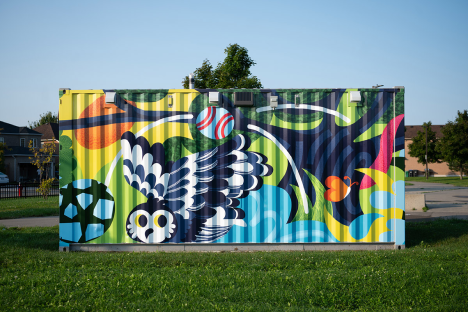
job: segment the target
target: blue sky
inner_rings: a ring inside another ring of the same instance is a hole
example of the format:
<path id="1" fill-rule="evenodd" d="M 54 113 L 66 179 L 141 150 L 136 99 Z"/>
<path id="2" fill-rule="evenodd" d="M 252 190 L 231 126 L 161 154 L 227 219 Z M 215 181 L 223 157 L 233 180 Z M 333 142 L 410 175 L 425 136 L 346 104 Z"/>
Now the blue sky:
<path id="1" fill-rule="evenodd" d="M 21 126 L 38 119 L 41 113 L 58 111 L 58 89 L 62 87 L 77 89 L 123 88 L 128 89 L 153 88 L 180 88 L 183 77 L 201 65 L 202 61 L 207 58 L 215 65 L 224 59 L 224 49 L 233 42 L 248 48 L 250 56 L 258 63 L 251 70 L 267 88 L 288 88 L 369 87 L 380 83 L 386 87 L 405 86 L 405 124 L 416 125 L 430 120 L 434 124 L 443 124 L 455 118 L 457 110 L 468 109 L 467 91 L 468 81 L 468 1 L 194 1 L 0 1 L 0 87 L 1 101 L 0 120 Z"/>

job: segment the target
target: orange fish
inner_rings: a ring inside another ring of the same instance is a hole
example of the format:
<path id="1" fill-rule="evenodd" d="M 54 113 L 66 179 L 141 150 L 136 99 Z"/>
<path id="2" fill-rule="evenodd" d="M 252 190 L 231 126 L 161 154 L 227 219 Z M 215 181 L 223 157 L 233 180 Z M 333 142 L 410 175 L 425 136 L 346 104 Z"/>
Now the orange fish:
<path id="1" fill-rule="evenodd" d="M 351 179 L 347 176 L 344 177 L 344 180 L 349 180 L 350 185 L 348 186 L 341 178 L 334 176 L 329 176 L 325 181 L 325 185 L 329 188 L 324 195 L 325 199 L 332 202 L 337 202 L 341 201 L 348 196 L 351 190 L 351 186 L 354 184 L 359 185 L 358 182 L 351 183 Z"/>

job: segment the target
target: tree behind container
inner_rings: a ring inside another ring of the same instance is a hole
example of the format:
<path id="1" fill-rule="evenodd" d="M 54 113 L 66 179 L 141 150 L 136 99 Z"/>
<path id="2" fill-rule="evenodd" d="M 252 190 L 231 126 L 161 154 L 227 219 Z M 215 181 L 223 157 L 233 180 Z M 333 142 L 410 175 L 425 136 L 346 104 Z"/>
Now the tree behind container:
<path id="1" fill-rule="evenodd" d="M 33 129 L 45 124 L 52 123 L 58 123 L 59 119 L 58 113 L 55 114 L 49 111 L 47 113 L 43 114 L 40 115 L 40 119 L 36 121 L 32 122 L 29 122 L 28 120 L 29 128 L 32 129 Z"/>
<path id="2" fill-rule="evenodd" d="M 33 148 L 31 140 L 29 143 L 29 148 L 34 156 L 28 158 L 32 159 L 31 163 L 36 166 L 40 171 L 40 185 L 37 191 L 47 200 L 54 178 L 49 178 L 49 173 L 50 169 L 49 165 L 51 162 L 55 148 L 55 143 L 44 143 L 42 148 Z M 43 179 L 43 174 L 45 171 L 45 179 Z"/>
<path id="3" fill-rule="evenodd" d="M 217 67 L 214 70 L 208 59 L 204 60 L 202 66 L 194 71 L 195 88 L 210 88 L 215 89 L 219 88 L 223 89 L 236 88 L 262 88 L 262 85 L 259 79 L 255 76 L 251 76 L 250 68 L 256 64 L 250 57 L 247 49 L 236 44 L 230 44 L 225 50 L 226 57 L 222 63 L 218 63 Z M 185 76 L 182 82 L 184 88 L 188 89 L 189 85 L 188 76 Z"/>
<path id="4" fill-rule="evenodd" d="M 409 150 L 408 152 L 410 156 L 418 158 L 418 163 L 426 165 L 432 163 L 440 163 L 441 155 L 437 150 L 436 146 L 439 140 L 437 139 L 436 134 L 431 128 L 432 124 L 431 121 L 423 123 L 424 132 L 418 130 L 417 136 L 413 138 L 412 143 L 408 145 Z M 427 163 L 426 160 L 426 130 L 427 132 Z M 428 179 L 429 173 L 427 169 L 425 175 Z"/>
<path id="5" fill-rule="evenodd" d="M 460 179 L 463 179 L 463 176 L 467 169 L 468 165 L 468 111 L 465 109 L 463 113 L 458 110 L 455 121 L 449 121 L 442 129 L 443 136 L 440 140 L 437 149 L 441 154 L 444 161 L 448 162 L 450 170 L 459 171 L 460 173 Z"/>

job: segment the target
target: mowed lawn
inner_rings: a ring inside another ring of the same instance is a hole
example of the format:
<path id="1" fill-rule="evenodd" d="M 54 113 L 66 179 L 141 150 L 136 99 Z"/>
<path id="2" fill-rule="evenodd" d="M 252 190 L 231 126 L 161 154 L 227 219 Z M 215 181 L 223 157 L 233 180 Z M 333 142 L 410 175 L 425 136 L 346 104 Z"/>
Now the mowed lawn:
<path id="1" fill-rule="evenodd" d="M 53 216 L 59 216 L 59 196 L 49 196 L 47 200 L 46 200 L 41 197 L 32 197 L 13 199 L 0 199 L 0 219 L 10 219 L 28 217 Z"/>
<path id="2" fill-rule="evenodd" d="M 407 223 L 407 249 L 396 251 L 288 252 L 185 253 L 124 253 L 58 252 L 58 227 L 22 229 L 18 228 L 0 229 L 0 300 L 3 309 L 18 311 L 28 310 L 89 311 L 273 311 L 342 311 L 467 311 L 468 304 L 468 220 L 439 220 L 425 223 Z"/>
<path id="3" fill-rule="evenodd" d="M 439 183 L 448 184 L 460 187 L 468 187 L 468 177 L 464 177 L 463 181 L 462 179 L 461 181 L 459 177 L 430 177 L 427 181 L 425 177 L 406 177 L 405 180 L 407 182 L 412 182 L 412 181 L 416 182 L 420 182 Z"/>

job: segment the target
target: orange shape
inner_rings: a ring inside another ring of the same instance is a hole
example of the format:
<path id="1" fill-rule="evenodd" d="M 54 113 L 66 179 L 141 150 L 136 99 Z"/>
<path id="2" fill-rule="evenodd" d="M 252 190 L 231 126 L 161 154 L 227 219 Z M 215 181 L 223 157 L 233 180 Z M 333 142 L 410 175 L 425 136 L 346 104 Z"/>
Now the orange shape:
<path id="1" fill-rule="evenodd" d="M 324 195 L 325 199 L 332 202 L 338 202 L 342 200 L 346 197 L 347 193 L 349 187 L 343 182 L 341 178 L 334 176 L 329 176 L 325 181 L 325 185 L 330 188 L 330 189 L 325 192 Z M 345 179 L 348 178 L 349 177 L 345 177 Z"/>
<path id="2" fill-rule="evenodd" d="M 123 133 L 131 129 L 133 122 L 129 122 L 125 123 L 118 123 L 75 130 L 75 136 L 80 145 L 88 149 L 100 149 L 108 146 L 120 139 Z M 125 112 L 112 104 L 105 104 L 105 94 L 91 104 L 80 114 L 79 119 L 83 118 L 94 117 L 119 113 L 123 113 Z M 135 103 L 128 101 L 127 102 L 135 107 Z"/>
<path id="3" fill-rule="evenodd" d="M 351 179 L 347 176 L 344 177 L 344 180 L 350 180 L 350 186 L 346 185 L 342 179 L 338 177 L 334 176 L 330 176 L 325 180 L 325 184 L 329 189 L 324 194 L 325 199 L 332 202 L 338 202 L 342 200 L 348 196 L 351 190 L 351 186 L 355 184 L 359 186 L 359 182 L 351 183 Z"/>

